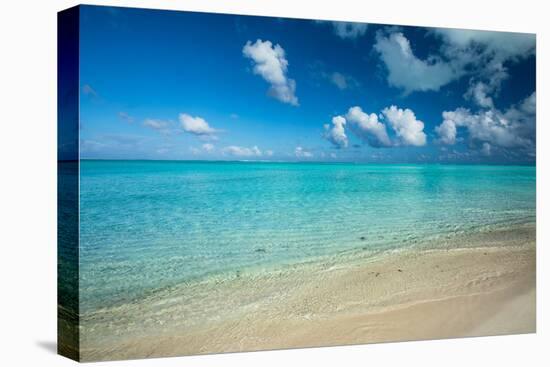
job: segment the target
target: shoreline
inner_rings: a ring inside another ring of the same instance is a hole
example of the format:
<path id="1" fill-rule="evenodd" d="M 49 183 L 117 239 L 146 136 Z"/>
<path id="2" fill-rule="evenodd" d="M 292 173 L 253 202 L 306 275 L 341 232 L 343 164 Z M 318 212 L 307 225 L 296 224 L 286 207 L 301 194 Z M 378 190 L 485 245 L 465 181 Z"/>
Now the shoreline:
<path id="1" fill-rule="evenodd" d="M 116 302 L 88 311 L 81 310 L 81 314 L 101 312 L 106 309 L 114 309 L 129 303 L 170 296 L 172 290 L 181 287 L 204 286 L 208 287 L 213 283 L 222 283 L 240 277 L 247 278 L 251 281 L 274 275 L 288 274 L 297 272 L 302 273 L 332 266 L 351 266 L 382 259 L 393 254 L 421 251 L 443 250 L 478 247 L 521 246 L 525 241 L 525 237 L 529 237 L 536 227 L 535 222 L 524 218 L 520 220 L 503 223 L 494 223 L 477 227 L 472 231 L 462 230 L 458 232 L 440 232 L 437 237 L 420 240 L 416 239 L 405 246 L 385 248 L 381 247 L 368 248 L 368 241 L 366 246 L 346 249 L 336 253 L 311 256 L 301 259 L 288 260 L 279 264 L 275 263 L 261 264 L 217 272 L 194 278 L 182 280 L 176 285 L 168 285 L 144 291 L 142 295 L 125 302 Z M 502 237 L 512 231 L 515 235 L 502 242 Z"/>
<path id="2" fill-rule="evenodd" d="M 462 247 L 443 249 L 409 249 L 339 262 L 300 265 L 290 271 L 249 276 L 178 287 L 146 299 L 99 311 L 82 318 L 81 360 L 86 361 L 198 354 L 370 343 L 535 332 L 535 227 L 530 225 L 477 236 L 461 236 Z"/>

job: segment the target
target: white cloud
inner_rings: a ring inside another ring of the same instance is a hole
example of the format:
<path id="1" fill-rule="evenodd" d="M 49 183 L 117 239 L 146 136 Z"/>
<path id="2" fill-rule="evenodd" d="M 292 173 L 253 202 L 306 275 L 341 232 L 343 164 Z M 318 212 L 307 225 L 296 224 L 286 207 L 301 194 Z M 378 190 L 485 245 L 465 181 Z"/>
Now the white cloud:
<path id="1" fill-rule="evenodd" d="M 373 113 L 369 114 L 362 111 L 360 107 L 357 106 L 349 108 L 346 118 L 350 123 L 354 132 L 362 139 L 368 142 L 370 146 L 379 147 L 387 147 L 392 145 L 386 130 L 386 126 L 378 120 L 378 116 Z"/>
<path id="2" fill-rule="evenodd" d="M 427 141 L 427 137 L 424 131 L 424 123 L 417 119 L 413 111 L 409 109 L 402 109 L 392 105 L 382 110 L 380 115 L 373 113 L 366 113 L 358 106 L 351 107 L 345 116 L 335 116 L 332 120 L 332 125 L 328 124 L 324 125 L 325 132 L 323 137 L 339 148 L 344 148 L 348 146 L 348 138 L 346 134 L 346 125 L 361 139 L 374 147 L 389 147 L 399 145 L 424 146 Z M 394 130 L 396 138 L 395 143 L 389 138 L 385 121 Z"/>
<path id="3" fill-rule="evenodd" d="M 536 92 L 533 92 L 533 93 L 522 101 L 519 106 L 519 110 L 524 113 L 528 115 L 535 115 L 536 113 Z M 509 113 L 512 111 L 508 111 Z"/>
<path id="4" fill-rule="evenodd" d="M 507 62 L 514 62 L 535 54 L 536 39 L 534 34 L 529 34 L 502 32 L 468 30 L 458 29 L 436 29 L 432 32 L 442 39 L 443 43 L 441 50 L 445 56 L 451 60 L 456 68 L 472 76 L 470 91 L 465 96 L 471 98 L 482 107 L 487 108 L 493 107 L 485 96 L 498 94 L 502 81 L 508 78 L 509 74 L 506 66 Z M 483 86 L 478 85 L 479 80 L 484 82 Z M 477 98 L 475 92 L 478 92 Z"/>
<path id="5" fill-rule="evenodd" d="M 223 149 L 223 152 L 230 155 L 242 157 L 257 157 L 262 156 L 262 151 L 256 146 L 250 147 L 232 146 L 228 146 Z"/>
<path id="6" fill-rule="evenodd" d="M 492 142 L 496 145 L 510 147 L 518 145 L 518 141 L 511 130 L 508 126 L 508 122 L 499 114 L 494 111 L 482 111 L 478 113 L 471 113 L 469 109 L 459 108 L 453 111 L 447 111 L 443 112 L 443 117 L 449 124 L 453 124 L 457 127 L 466 127 L 468 131 L 470 139 L 481 141 Z"/>
<path id="7" fill-rule="evenodd" d="M 343 39 L 354 39 L 364 35 L 367 31 L 368 25 L 367 23 L 347 22 L 340 22 L 336 21 L 332 23 L 334 31 L 336 35 Z"/>
<path id="8" fill-rule="evenodd" d="M 213 144 L 209 143 L 206 143 L 202 145 L 202 149 L 207 152 L 209 153 L 214 151 L 215 150 L 215 146 Z"/>
<path id="9" fill-rule="evenodd" d="M 444 120 L 440 125 L 435 127 L 435 130 L 439 137 L 438 141 L 443 144 L 450 145 L 455 144 L 456 140 L 457 131 L 455 123 L 451 120 Z"/>
<path id="10" fill-rule="evenodd" d="M 195 135 L 206 136 L 214 134 L 218 131 L 217 130 L 209 126 L 206 120 L 200 117 L 193 117 L 187 114 L 183 113 L 179 115 L 179 119 L 181 126 L 184 131 Z"/>
<path id="11" fill-rule="evenodd" d="M 486 108 L 492 108 L 494 105 L 493 100 L 489 93 L 493 91 L 491 87 L 485 83 L 481 82 L 476 82 L 471 84 L 467 92 L 466 91 L 465 97 L 473 100 L 477 104 L 481 107 Z"/>
<path id="12" fill-rule="evenodd" d="M 451 65 L 434 56 L 430 56 L 426 60 L 422 60 L 415 56 L 412 50 L 409 40 L 400 32 L 394 32 L 387 35 L 382 32 L 378 32 L 376 38 L 374 49 L 378 52 L 388 71 L 387 81 L 392 86 L 404 89 L 406 93 L 417 91 L 439 90 L 443 86 L 461 75 Z"/>
<path id="13" fill-rule="evenodd" d="M 476 113 L 472 113 L 469 109 L 459 108 L 453 111 L 443 111 L 443 123 L 435 129 L 439 135 L 441 142 L 447 144 L 454 144 L 456 141 L 456 130 L 454 135 L 447 132 L 453 129 L 464 128 L 467 132 L 471 144 L 475 145 L 487 143 L 491 146 L 496 146 L 504 148 L 526 148 L 534 150 L 536 125 L 535 120 L 535 106 L 536 94 L 534 93 L 521 101 L 517 106 L 512 106 L 503 112 L 495 108 L 480 111 Z M 485 152 L 492 148 L 483 148 Z"/>
<path id="14" fill-rule="evenodd" d="M 535 51 L 535 47 L 536 39 L 534 34 L 503 32 L 457 29 L 438 28 L 433 31 L 442 37 L 450 47 L 465 49 L 470 48 L 478 48 L 478 52 L 488 52 L 498 54 L 498 58 L 503 58 L 508 59 L 517 57 L 522 58 L 531 54 Z M 480 46 L 484 50 L 479 50 Z"/>
<path id="15" fill-rule="evenodd" d="M 325 132 L 324 137 L 338 148 L 344 148 L 348 146 L 348 139 L 346 135 L 345 130 L 346 119 L 342 116 L 336 116 L 332 118 L 332 127 L 328 124 L 324 124 Z"/>
<path id="16" fill-rule="evenodd" d="M 169 127 L 169 123 L 167 121 L 155 119 L 148 119 L 144 120 L 143 125 L 144 126 L 157 130 L 165 130 Z"/>
<path id="17" fill-rule="evenodd" d="M 304 149 L 303 147 L 299 146 L 295 148 L 295 156 L 299 158 L 312 158 L 314 154 Z"/>
<path id="18" fill-rule="evenodd" d="M 272 150 L 266 150 L 265 153 L 266 156 L 270 157 L 274 155 L 274 151 Z"/>
<path id="19" fill-rule="evenodd" d="M 263 41 L 259 39 L 254 43 L 248 40 L 242 51 L 244 56 L 251 59 L 254 65 L 253 70 L 255 74 L 259 75 L 270 84 L 270 88 L 268 94 L 282 102 L 297 106 L 298 104 L 298 99 L 295 94 L 296 84 L 294 80 L 287 77 L 288 62 L 286 58 L 284 49 L 279 45 L 274 45 L 269 41 Z"/>
<path id="20" fill-rule="evenodd" d="M 402 144 L 405 145 L 422 146 L 426 144 L 426 135 L 423 131 L 424 127 L 424 122 L 417 120 L 413 111 L 409 109 L 401 109 L 391 105 L 389 108 L 385 108 L 382 112 L 390 124 Z"/>
<path id="21" fill-rule="evenodd" d="M 491 107 L 492 102 L 491 95 L 498 94 L 502 81 L 509 77 L 506 62 L 515 62 L 534 54 L 536 41 L 534 35 L 530 34 L 466 30 L 458 29 L 433 29 L 432 33 L 439 37 L 443 42 L 439 50 L 441 56 L 431 55 L 424 59 L 418 58 L 414 53 L 410 43 L 403 33 L 393 30 L 377 33 L 374 49 L 378 52 L 388 71 L 388 83 L 392 86 L 404 89 L 405 93 L 416 91 L 438 90 L 443 86 L 454 80 L 466 75 L 471 76 L 471 86 L 465 97 L 470 98 L 482 107 L 487 108 Z"/>

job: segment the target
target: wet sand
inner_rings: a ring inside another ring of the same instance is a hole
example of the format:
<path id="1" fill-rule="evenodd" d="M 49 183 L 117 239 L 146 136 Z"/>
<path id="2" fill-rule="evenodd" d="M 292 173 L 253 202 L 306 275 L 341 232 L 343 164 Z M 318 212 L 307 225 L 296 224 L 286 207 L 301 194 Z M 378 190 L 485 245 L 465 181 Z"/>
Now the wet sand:
<path id="1" fill-rule="evenodd" d="M 94 312 L 82 317 L 81 356 L 82 361 L 136 358 L 323 346 L 535 332 L 535 231 L 534 224 L 495 232 L 457 237 L 445 245 L 446 249 L 419 248 L 370 256 L 360 254 L 340 260 L 298 265 L 280 272 L 238 274 L 232 278 L 211 279 L 207 282 L 191 283 L 163 291 L 136 302 Z"/>

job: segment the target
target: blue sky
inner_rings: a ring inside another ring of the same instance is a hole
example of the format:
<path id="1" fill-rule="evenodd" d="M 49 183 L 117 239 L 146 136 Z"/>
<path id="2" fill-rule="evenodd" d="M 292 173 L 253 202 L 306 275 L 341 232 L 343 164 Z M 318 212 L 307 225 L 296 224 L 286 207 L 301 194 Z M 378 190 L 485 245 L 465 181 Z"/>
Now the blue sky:
<path id="1" fill-rule="evenodd" d="M 82 159 L 177 159 L 365 162 L 534 163 L 535 157 L 535 35 L 523 34 L 350 23 L 135 9 L 83 6 L 81 10 L 80 37 L 80 153 Z"/>

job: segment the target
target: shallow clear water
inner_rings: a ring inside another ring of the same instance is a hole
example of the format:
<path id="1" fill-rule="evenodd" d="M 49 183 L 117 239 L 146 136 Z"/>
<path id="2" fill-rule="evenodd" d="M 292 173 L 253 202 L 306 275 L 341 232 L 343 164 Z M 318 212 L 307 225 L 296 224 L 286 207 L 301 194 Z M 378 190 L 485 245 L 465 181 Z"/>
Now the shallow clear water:
<path id="1" fill-rule="evenodd" d="M 390 165 L 224 162 L 110 161 L 82 161 L 80 169 L 80 292 L 82 312 L 134 300 L 156 290 L 213 275 L 223 276 L 242 271 L 256 271 L 360 249 L 377 251 L 419 245 L 445 236 L 535 221 L 535 167 L 517 166 Z"/>

